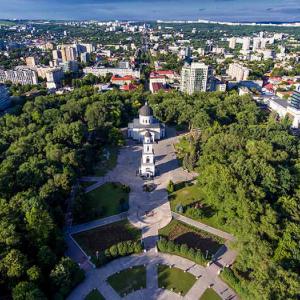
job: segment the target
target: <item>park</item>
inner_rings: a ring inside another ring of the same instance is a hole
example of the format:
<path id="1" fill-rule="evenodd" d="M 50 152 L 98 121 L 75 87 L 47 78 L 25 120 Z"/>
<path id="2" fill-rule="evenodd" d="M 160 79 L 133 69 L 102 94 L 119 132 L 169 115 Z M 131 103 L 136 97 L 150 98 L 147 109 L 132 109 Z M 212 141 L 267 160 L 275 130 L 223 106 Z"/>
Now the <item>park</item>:
<path id="1" fill-rule="evenodd" d="M 175 128 L 169 127 L 166 131 L 166 137 L 154 143 L 156 175 L 145 180 L 136 174 L 143 151 L 143 145 L 131 139 L 126 139 L 125 145 L 119 149 L 118 154 L 106 155 L 108 169 L 104 172 L 98 172 L 93 176 L 88 176 L 80 178 L 80 184 L 84 191 L 84 201 L 81 213 L 77 213 L 71 225 L 66 229 L 66 239 L 68 246 L 67 254 L 86 272 L 86 279 L 69 295 L 68 299 L 198 299 L 206 300 L 225 299 L 239 299 L 235 292 L 218 276 L 223 269 L 232 265 L 237 253 L 229 248 L 235 237 L 228 233 L 205 223 L 205 219 L 195 218 L 179 210 L 177 205 L 189 205 L 195 202 L 194 180 L 198 174 L 185 171 L 177 159 L 174 145 L 176 145 L 183 134 L 176 132 Z M 167 191 L 170 183 L 174 184 L 174 191 Z M 144 185 L 150 185 L 152 189 L 147 189 Z"/>

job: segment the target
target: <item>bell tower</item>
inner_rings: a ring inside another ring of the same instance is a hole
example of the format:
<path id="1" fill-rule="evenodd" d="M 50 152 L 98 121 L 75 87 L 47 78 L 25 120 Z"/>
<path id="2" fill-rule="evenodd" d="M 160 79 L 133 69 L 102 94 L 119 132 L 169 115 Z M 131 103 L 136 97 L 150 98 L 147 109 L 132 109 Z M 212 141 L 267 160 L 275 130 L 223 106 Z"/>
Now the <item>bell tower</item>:
<path id="1" fill-rule="evenodd" d="M 140 173 L 141 176 L 151 177 L 155 176 L 155 158 L 153 144 L 153 138 L 150 132 L 148 131 L 147 131 L 144 136 L 143 146 L 143 150 L 141 162 Z"/>

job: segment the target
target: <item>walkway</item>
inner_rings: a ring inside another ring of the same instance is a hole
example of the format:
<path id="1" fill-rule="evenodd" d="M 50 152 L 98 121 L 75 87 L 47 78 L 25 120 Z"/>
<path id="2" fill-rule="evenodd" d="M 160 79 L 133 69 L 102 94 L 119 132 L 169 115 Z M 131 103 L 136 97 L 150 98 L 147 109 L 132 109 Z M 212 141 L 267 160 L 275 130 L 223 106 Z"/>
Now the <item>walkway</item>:
<path id="1" fill-rule="evenodd" d="M 83 177 L 80 181 L 94 181 L 94 184 L 86 188 L 86 192 L 92 191 L 107 182 L 120 182 L 129 186 L 131 190 L 129 197 L 129 211 L 123 214 L 71 227 L 68 232 L 73 234 L 124 219 L 127 215 L 129 221 L 135 226 L 141 229 L 144 246 L 147 252 L 142 254 L 117 259 L 99 269 L 85 268 L 87 277 L 85 281 L 74 290 L 70 296 L 69 300 L 82 300 L 94 288 L 98 288 L 106 299 L 121 299 L 107 283 L 106 279 L 113 274 L 127 268 L 138 265 L 147 265 L 147 288 L 129 295 L 124 299 L 184 299 L 173 292 L 158 289 L 157 276 L 157 264 L 173 265 L 193 274 L 198 278 L 196 283 L 184 298 L 191 300 L 198 299 L 210 284 L 223 299 L 231 295 L 235 295 L 232 290 L 227 287 L 227 291 L 222 294 L 224 285 L 217 277 L 220 269 L 236 256 L 224 246 L 215 257 L 214 262 L 211 266 L 205 268 L 183 258 L 172 255 L 157 253 L 156 244 L 159 229 L 166 226 L 172 219 L 172 215 L 166 189 L 167 184 L 171 180 L 175 183 L 194 180 L 196 174 L 187 173 L 178 164 L 173 145 L 178 139 L 173 129 L 168 129 L 167 135 L 171 137 L 158 142 L 154 147 L 156 158 L 156 164 L 159 174 L 151 183 L 155 185 L 155 190 L 149 193 L 143 191 L 144 181 L 136 175 L 141 157 L 142 146 L 130 141 L 120 151 L 118 158 L 117 166 L 103 177 Z M 78 245 L 67 238 L 69 249 L 68 255 L 83 266 L 82 257 L 83 253 L 78 253 Z M 196 227 L 230 240 L 234 239 L 231 235 L 197 222 Z M 184 217 L 183 222 L 190 224 L 194 221 Z"/>
<path id="2" fill-rule="evenodd" d="M 114 299 L 120 299 L 120 297 L 106 282 L 107 278 L 116 273 L 128 268 L 141 265 L 146 266 L 147 272 L 147 289 L 141 290 L 129 295 L 123 299 L 167 299 L 177 299 L 198 300 L 204 291 L 210 286 L 220 295 L 222 299 L 226 299 L 229 297 L 236 297 L 234 292 L 221 281 L 218 279 L 217 275 L 207 272 L 207 268 L 196 264 L 184 258 L 178 256 L 160 253 L 159 252 L 153 254 L 145 253 L 138 255 L 134 255 L 117 259 L 98 269 L 94 269 L 87 273 L 87 279 L 72 292 L 68 298 L 68 300 L 74 300 L 83 299 L 92 289 L 97 288 L 104 297 L 109 300 Z M 189 292 L 183 297 L 169 291 L 163 291 L 157 288 L 157 281 L 156 268 L 157 264 L 169 265 L 183 270 L 192 274 L 198 279 Z"/>

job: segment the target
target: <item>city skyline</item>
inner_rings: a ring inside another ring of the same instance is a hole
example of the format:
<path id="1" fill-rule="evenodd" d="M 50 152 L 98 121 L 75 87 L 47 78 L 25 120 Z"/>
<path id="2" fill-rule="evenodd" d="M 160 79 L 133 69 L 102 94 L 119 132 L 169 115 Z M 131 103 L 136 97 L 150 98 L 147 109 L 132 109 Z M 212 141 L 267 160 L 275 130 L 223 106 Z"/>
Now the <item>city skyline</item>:
<path id="1" fill-rule="evenodd" d="M 106 0 L 88 0 L 84 2 L 76 0 L 75 1 L 65 0 L 60 1 L 56 0 L 51 1 L 42 0 L 38 2 L 31 0 L 14 0 L 8 1 L 0 0 L 1 9 L 0 14 L 0 18 L 32 19 L 86 19 L 109 20 L 115 19 L 126 20 L 153 20 L 162 19 L 167 20 L 176 19 L 181 20 L 192 19 L 190 20 L 204 19 L 218 21 L 226 21 L 245 22 L 249 21 L 262 22 L 266 21 L 281 22 L 294 22 L 300 20 L 300 6 L 299 1 L 293 0 L 284 1 L 282 0 L 267 0 L 263 2 L 258 0 L 212 0 L 214 1 L 203 0 L 199 1 L 191 0 L 179 3 L 173 0 L 157 0 L 151 1 L 131 0 L 127 1 L 119 0 L 110 1 Z M 234 15 L 231 13 L 234 8 Z"/>

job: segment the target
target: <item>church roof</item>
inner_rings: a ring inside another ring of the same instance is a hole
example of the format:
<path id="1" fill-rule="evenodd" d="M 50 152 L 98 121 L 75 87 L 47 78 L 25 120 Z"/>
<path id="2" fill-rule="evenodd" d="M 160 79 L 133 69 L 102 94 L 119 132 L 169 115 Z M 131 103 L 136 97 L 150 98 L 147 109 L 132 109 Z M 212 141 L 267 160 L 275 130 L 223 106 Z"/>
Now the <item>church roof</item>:
<path id="1" fill-rule="evenodd" d="M 152 116 L 153 114 L 153 109 L 152 111 L 151 107 L 148 106 L 147 101 L 146 104 L 140 108 L 139 113 L 139 115 L 146 116 Z"/>
<path id="2" fill-rule="evenodd" d="M 152 137 L 151 133 L 147 130 L 144 136 L 147 137 L 151 138 Z"/>

